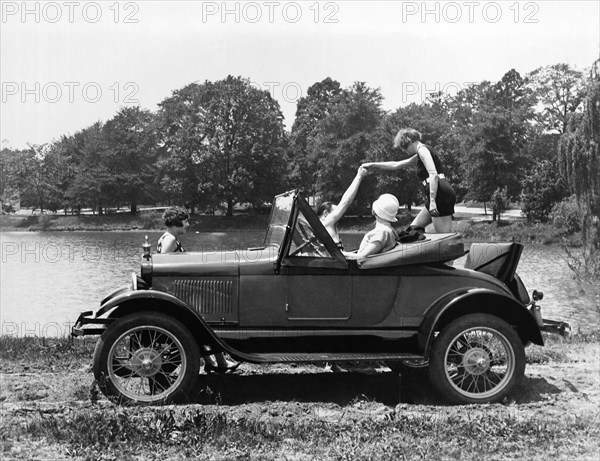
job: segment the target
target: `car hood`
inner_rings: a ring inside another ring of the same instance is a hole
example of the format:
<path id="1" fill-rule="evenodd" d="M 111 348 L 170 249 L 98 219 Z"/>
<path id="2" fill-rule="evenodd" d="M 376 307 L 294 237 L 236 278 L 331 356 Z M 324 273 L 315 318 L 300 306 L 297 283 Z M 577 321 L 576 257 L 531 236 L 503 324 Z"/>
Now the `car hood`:
<path id="1" fill-rule="evenodd" d="M 277 247 L 269 247 L 265 248 L 256 248 L 208 252 L 191 252 L 160 254 L 152 255 L 152 276 L 184 276 L 188 277 L 206 274 L 213 276 L 238 276 L 241 266 L 252 266 L 267 263 L 271 264 L 276 260 L 278 251 Z"/>

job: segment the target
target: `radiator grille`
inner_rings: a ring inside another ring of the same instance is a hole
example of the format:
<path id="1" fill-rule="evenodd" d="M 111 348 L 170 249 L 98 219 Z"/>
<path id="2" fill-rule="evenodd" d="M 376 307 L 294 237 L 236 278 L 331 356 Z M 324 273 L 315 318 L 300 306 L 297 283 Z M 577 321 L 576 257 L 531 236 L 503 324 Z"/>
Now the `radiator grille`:
<path id="1" fill-rule="evenodd" d="M 174 284 L 174 295 L 192 306 L 199 312 L 203 314 L 218 314 L 223 315 L 232 313 L 233 288 L 234 289 L 233 281 L 229 280 L 176 280 Z"/>

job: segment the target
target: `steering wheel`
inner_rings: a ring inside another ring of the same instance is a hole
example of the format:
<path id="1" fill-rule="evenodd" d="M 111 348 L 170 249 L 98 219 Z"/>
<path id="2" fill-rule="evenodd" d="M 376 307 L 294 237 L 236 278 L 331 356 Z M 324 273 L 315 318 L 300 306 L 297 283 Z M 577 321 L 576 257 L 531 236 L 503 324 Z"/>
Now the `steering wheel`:
<path id="1" fill-rule="evenodd" d="M 310 245 L 314 251 L 321 255 L 323 255 L 320 249 L 315 242 L 317 237 L 313 236 L 307 239 L 305 238 L 303 243 L 296 248 L 290 255 L 291 256 L 295 256 L 299 253 L 306 247 Z"/>
<path id="2" fill-rule="evenodd" d="M 302 243 L 288 256 L 295 256 L 298 254 L 308 246 L 310 245 L 313 251 L 320 256 L 327 256 L 327 253 L 322 248 L 316 236 L 311 233 L 307 227 L 306 223 L 298 219 L 297 224 L 297 232 L 296 236 L 302 238 Z"/>

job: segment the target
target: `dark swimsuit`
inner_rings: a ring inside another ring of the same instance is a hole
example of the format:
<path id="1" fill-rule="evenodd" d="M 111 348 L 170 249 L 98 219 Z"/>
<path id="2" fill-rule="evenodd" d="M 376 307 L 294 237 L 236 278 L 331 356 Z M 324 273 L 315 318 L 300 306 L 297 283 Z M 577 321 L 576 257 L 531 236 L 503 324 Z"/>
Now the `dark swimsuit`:
<path id="1" fill-rule="evenodd" d="M 175 237 L 176 247 L 173 251 L 174 252 L 185 252 L 185 250 L 179 241 Z M 162 243 L 164 236 L 165 238 L 166 233 L 159 238 L 157 245 L 157 253 L 161 253 L 162 251 Z"/>
<path id="2" fill-rule="evenodd" d="M 445 178 L 439 178 L 436 198 L 435 200 L 440 217 L 447 216 L 452 216 L 454 213 L 454 206 L 456 202 L 455 192 L 449 183 Z M 425 181 L 430 177 L 424 164 L 417 153 L 418 164 L 417 162 L 417 175 L 421 181 Z M 441 162 L 436 152 L 431 146 L 423 144 L 430 152 L 438 175 L 443 173 Z M 429 211 L 430 203 L 430 183 L 425 183 L 426 202 L 425 206 Z"/>

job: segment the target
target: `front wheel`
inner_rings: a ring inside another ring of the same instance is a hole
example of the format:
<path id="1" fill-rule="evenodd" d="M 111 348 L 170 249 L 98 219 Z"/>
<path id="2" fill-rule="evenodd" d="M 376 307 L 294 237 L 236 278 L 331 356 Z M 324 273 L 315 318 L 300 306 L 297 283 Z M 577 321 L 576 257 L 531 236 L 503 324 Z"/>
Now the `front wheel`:
<path id="1" fill-rule="evenodd" d="M 102 391 L 109 397 L 115 398 L 119 401 L 150 404 L 160 404 L 189 399 L 196 383 L 201 360 L 198 346 L 188 329 L 176 319 L 153 312 L 141 312 L 126 316 L 117 320 L 106 330 L 97 343 L 94 355 L 94 375 Z"/>
<path id="2" fill-rule="evenodd" d="M 472 314 L 458 318 L 446 326 L 436 338 L 431 351 L 429 372 L 432 383 L 445 399 L 453 403 L 465 404 L 497 402 L 502 399 L 523 376 L 525 367 L 525 354 L 523 345 L 515 330 L 503 320 L 495 316 L 486 314 Z"/>

